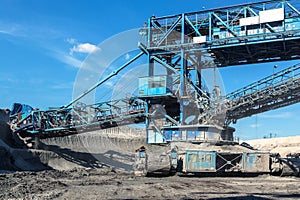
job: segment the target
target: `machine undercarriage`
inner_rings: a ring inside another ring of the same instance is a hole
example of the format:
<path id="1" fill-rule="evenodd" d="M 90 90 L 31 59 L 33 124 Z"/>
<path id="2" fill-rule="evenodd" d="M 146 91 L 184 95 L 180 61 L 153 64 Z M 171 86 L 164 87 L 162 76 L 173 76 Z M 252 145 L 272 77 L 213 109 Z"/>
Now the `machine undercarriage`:
<path id="1" fill-rule="evenodd" d="M 214 137 L 213 139 L 186 141 L 175 141 L 164 144 L 145 146 L 137 149 L 135 157 L 136 159 L 134 167 L 134 172 L 136 176 L 161 176 L 178 174 L 181 175 L 185 175 L 222 176 L 242 175 L 245 176 L 264 174 L 269 174 L 283 176 L 300 176 L 300 160 L 297 156 L 286 158 L 282 158 L 278 155 L 271 154 L 270 152 L 257 150 L 245 143 L 240 144 L 234 141 L 222 140 L 217 141 Z"/>

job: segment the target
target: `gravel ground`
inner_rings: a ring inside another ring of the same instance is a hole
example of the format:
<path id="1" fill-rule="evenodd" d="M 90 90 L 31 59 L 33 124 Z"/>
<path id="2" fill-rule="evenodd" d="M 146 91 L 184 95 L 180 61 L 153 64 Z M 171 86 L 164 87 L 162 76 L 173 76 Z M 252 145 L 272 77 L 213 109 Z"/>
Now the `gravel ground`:
<path id="1" fill-rule="evenodd" d="M 94 132 L 59 138 L 43 140 L 42 148 L 38 150 L 31 150 L 14 146 L 11 142 L 10 133 L 6 124 L 2 123 L 0 129 L 0 199 L 68 199 L 239 199 L 243 200 L 256 199 L 300 199 L 300 178 L 292 177 L 278 177 L 266 175 L 255 177 L 197 177 L 193 176 L 149 177 L 133 177 L 132 173 L 133 155 L 134 150 L 144 143 L 144 139 L 133 130 L 114 129 L 109 132 Z M 49 168 L 53 170 L 36 171 Z M 106 166 L 112 166 L 113 170 Z M 20 170 L 32 170 L 30 171 L 18 171 Z M 14 172 L 8 170 L 19 170 Z"/>
<path id="2" fill-rule="evenodd" d="M 242 199 L 296 199 L 300 198 L 300 178 L 292 177 L 277 177 L 266 175 L 255 177 L 182 177 L 178 176 L 166 177 L 135 177 L 130 174 L 119 173 L 106 168 L 107 169 L 75 169 L 68 171 L 62 171 L 52 170 L 37 172 L 17 172 L 11 173 L 3 172 L 0 176 L 0 199 Z"/>

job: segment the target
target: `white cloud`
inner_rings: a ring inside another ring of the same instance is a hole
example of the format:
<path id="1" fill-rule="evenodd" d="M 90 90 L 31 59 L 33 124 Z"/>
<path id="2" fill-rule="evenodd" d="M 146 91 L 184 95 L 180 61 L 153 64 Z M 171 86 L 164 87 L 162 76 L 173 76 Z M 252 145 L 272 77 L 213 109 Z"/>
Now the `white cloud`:
<path id="1" fill-rule="evenodd" d="M 49 88 L 54 89 L 72 89 L 73 88 L 74 82 L 69 82 L 65 83 L 58 83 L 54 84 Z"/>
<path id="2" fill-rule="evenodd" d="M 66 41 L 67 42 L 70 44 L 76 44 L 77 42 L 77 40 L 73 38 L 67 38 Z"/>
<path id="3" fill-rule="evenodd" d="M 68 54 L 64 52 L 56 50 L 52 50 L 53 52 L 52 51 L 52 56 L 56 59 L 64 63 L 77 68 L 80 68 L 82 64 L 82 61 L 78 59 L 77 59 L 71 55 Z"/>
<path id="4" fill-rule="evenodd" d="M 259 117 L 263 118 L 278 119 L 284 119 L 292 117 L 294 115 L 290 112 L 281 112 L 283 113 L 273 114 L 261 114 L 261 116 Z"/>
<path id="5" fill-rule="evenodd" d="M 14 37 L 24 39 L 24 41 L 30 41 L 32 45 L 35 45 L 39 47 L 47 50 L 47 54 L 61 62 L 76 68 L 80 68 L 82 64 L 82 59 L 77 58 L 67 51 L 71 49 L 62 49 L 57 45 L 53 46 L 53 43 L 49 42 L 51 40 L 64 37 L 64 34 L 57 30 L 46 27 L 28 25 L 16 24 L 4 22 L 0 20 L 0 35 L 3 34 L 10 35 Z M 74 52 L 90 53 L 99 49 L 98 47 L 92 44 L 88 43 L 79 44 L 75 38 L 69 37 L 64 41 L 72 45 L 71 51 Z M 14 42 L 17 40 L 10 40 L 10 42 Z"/>
<path id="6" fill-rule="evenodd" d="M 12 23 L 8 23 L 0 21 L 0 34 L 11 35 L 9 36 L 20 37 L 25 37 L 25 33 L 23 32 L 25 32 L 24 27 L 20 26 L 22 25 Z"/>
<path id="7" fill-rule="evenodd" d="M 7 23 L 0 20 L 0 34 L 10 35 L 17 38 L 21 38 L 27 41 L 29 41 L 34 45 L 38 46 L 47 50 L 47 54 L 56 59 L 68 65 L 78 68 L 82 67 L 82 60 L 85 58 L 79 58 L 73 54 L 73 52 L 84 53 L 92 53 L 101 49 L 95 45 L 88 43 L 78 43 L 77 39 L 70 37 L 65 37 L 64 41 L 74 47 L 67 49 L 63 49 L 57 45 L 53 46 L 53 43 L 47 42 L 50 40 L 64 37 L 64 34 L 57 30 L 38 26 L 32 26 L 28 25 L 24 26 L 25 25 L 19 24 Z M 16 40 L 10 40 L 10 42 L 14 42 Z"/>
<path id="8" fill-rule="evenodd" d="M 92 44 L 88 43 L 82 43 L 80 44 L 74 45 L 70 50 L 70 52 L 71 56 L 74 52 L 83 53 L 92 53 L 96 51 L 100 50 L 100 48 Z"/>
<path id="9" fill-rule="evenodd" d="M 263 126 L 260 124 L 250 124 L 250 127 L 253 128 L 257 128 Z"/>
<path id="10" fill-rule="evenodd" d="M 11 35 L 11 32 L 7 30 L 0 30 L 0 33 L 5 34 Z"/>
<path id="11" fill-rule="evenodd" d="M 60 60 L 65 63 L 75 67 L 80 68 L 82 63 L 83 62 L 71 56 L 67 55 L 62 55 Z"/>

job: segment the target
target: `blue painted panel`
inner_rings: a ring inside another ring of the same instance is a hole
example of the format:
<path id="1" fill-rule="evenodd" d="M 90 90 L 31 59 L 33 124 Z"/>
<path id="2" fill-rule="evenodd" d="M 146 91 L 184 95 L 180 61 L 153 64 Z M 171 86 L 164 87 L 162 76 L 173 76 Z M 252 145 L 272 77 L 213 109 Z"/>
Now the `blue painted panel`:
<path id="1" fill-rule="evenodd" d="M 160 96 L 167 95 L 171 92 L 172 84 L 171 86 L 172 81 L 172 77 L 162 76 L 154 76 L 150 77 L 143 77 L 139 78 L 139 96 L 155 96 L 159 95 Z"/>
<path id="2" fill-rule="evenodd" d="M 160 87 L 162 88 L 148 88 L 148 95 L 165 95 L 166 93 L 166 88 L 164 87 Z"/>
<path id="3" fill-rule="evenodd" d="M 139 154 L 140 158 L 145 158 L 146 156 L 146 152 L 144 151 L 140 151 Z"/>
<path id="4" fill-rule="evenodd" d="M 264 154 L 259 152 L 254 152 L 256 153 L 244 153 L 243 156 L 243 168 L 245 172 L 269 172 L 269 156 L 268 154 Z"/>
<path id="5" fill-rule="evenodd" d="M 139 78 L 139 96 L 144 96 L 148 94 L 148 77 L 142 77 L 144 78 Z"/>
<path id="6" fill-rule="evenodd" d="M 187 151 L 186 154 L 186 168 L 187 172 L 212 172 L 216 171 L 216 152 L 212 152 L 196 151 Z"/>
<path id="7" fill-rule="evenodd" d="M 30 115 L 33 110 L 34 109 L 30 106 L 25 104 L 15 103 L 14 102 L 11 113 L 10 112 L 10 116 L 14 116 L 18 114 L 19 113 L 21 113 L 22 117 L 22 119 L 23 119 L 29 115 Z"/>
<path id="8" fill-rule="evenodd" d="M 261 154 L 253 153 L 244 153 L 243 156 L 243 165 L 245 170 L 252 170 L 256 169 L 256 164 L 255 162 L 257 158 L 258 157 L 256 156 Z"/>
<path id="9" fill-rule="evenodd" d="M 171 157 L 172 159 L 176 159 L 177 157 L 177 152 L 171 152 Z"/>
<path id="10" fill-rule="evenodd" d="M 300 29 L 300 18 L 289 18 L 291 19 L 286 19 L 285 22 L 285 27 L 286 31 L 295 30 L 296 30 Z"/>
<path id="11" fill-rule="evenodd" d="M 182 140 L 182 132 L 179 130 L 165 130 L 163 134 L 166 140 L 169 141 L 177 141 Z"/>
<path id="12" fill-rule="evenodd" d="M 175 141 L 181 140 L 182 137 L 181 132 L 182 131 L 172 131 L 172 140 Z"/>
<path id="13" fill-rule="evenodd" d="M 171 141 L 172 139 L 172 130 L 165 130 L 164 133 L 164 135 L 167 141 Z"/>
<path id="14" fill-rule="evenodd" d="M 198 138 L 201 133 L 201 131 L 187 131 L 187 135 L 186 136 L 187 138 L 185 139 L 190 140 L 196 140 L 197 136 Z"/>

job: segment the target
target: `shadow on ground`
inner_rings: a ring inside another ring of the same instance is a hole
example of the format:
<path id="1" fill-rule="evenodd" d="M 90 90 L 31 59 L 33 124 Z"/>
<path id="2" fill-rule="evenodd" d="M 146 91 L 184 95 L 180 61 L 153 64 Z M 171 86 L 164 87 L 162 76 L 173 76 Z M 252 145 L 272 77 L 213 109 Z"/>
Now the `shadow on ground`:
<path id="1" fill-rule="evenodd" d="M 115 151 L 111 150 L 107 151 L 104 153 L 90 153 L 73 151 L 73 150 L 67 148 L 63 148 L 59 146 L 55 145 L 47 145 L 41 142 L 39 146 L 39 149 L 50 151 L 55 153 L 63 159 L 74 164 L 82 167 L 93 168 L 97 168 L 108 167 L 112 168 L 116 170 L 120 170 L 128 172 L 132 171 L 133 155 L 122 153 Z"/>

